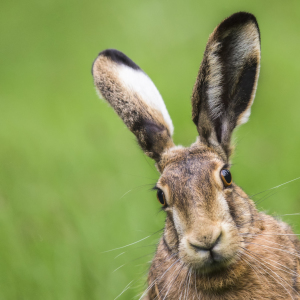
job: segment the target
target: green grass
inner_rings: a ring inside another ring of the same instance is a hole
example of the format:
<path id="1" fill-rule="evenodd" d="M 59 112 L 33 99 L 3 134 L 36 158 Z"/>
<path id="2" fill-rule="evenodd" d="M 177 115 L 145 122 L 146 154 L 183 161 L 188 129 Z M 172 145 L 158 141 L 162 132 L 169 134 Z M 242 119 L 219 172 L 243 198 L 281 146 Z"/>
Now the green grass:
<path id="1" fill-rule="evenodd" d="M 256 15 L 261 29 L 262 47 L 262 63 L 258 89 L 250 121 L 236 132 L 237 151 L 233 159 L 233 179 L 250 195 L 280 184 L 300 176 L 300 119 L 299 82 L 300 76 L 299 1 L 265 1 L 157 1 L 114 0 L 89 2 L 61 1 L 7 1 L 2 4 L 0 15 L 1 40 L 0 55 L 0 270 L 0 299 L 63 299 L 113 299 L 134 279 L 139 279 L 118 299 L 133 299 L 143 288 L 145 276 L 159 233 L 133 246 L 113 252 L 102 252 L 134 242 L 162 228 L 164 216 L 159 210 L 159 205 L 150 189 L 159 176 L 152 163 L 138 148 L 133 136 L 108 105 L 97 98 L 90 72 L 91 65 L 98 52 L 106 48 L 116 48 L 124 52 L 143 68 L 153 80 L 164 98 L 175 127 L 174 142 L 187 146 L 196 139 L 196 129 L 191 120 L 190 96 L 209 34 L 222 19 L 237 11 L 249 11 Z M 300 182 L 295 182 L 279 189 L 277 194 L 261 203 L 260 208 L 271 213 L 286 214 L 300 212 Z M 300 232 L 300 217 L 288 216 L 283 219 L 294 225 L 296 232 Z"/>

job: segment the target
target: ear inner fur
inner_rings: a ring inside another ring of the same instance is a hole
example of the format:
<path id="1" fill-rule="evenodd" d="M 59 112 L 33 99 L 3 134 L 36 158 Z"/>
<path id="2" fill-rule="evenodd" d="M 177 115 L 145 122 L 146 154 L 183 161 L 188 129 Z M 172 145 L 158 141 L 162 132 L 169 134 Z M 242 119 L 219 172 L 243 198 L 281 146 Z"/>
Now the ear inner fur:
<path id="1" fill-rule="evenodd" d="M 193 120 L 197 127 L 200 136 L 201 142 L 216 147 L 219 143 L 228 157 L 230 154 L 230 140 L 232 132 L 236 126 L 246 122 L 250 114 L 250 110 L 254 99 L 259 72 L 260 52 L 260 36 L 258 26 L 254 16 L 247 13 L 237 13 L 222 22 L 214 31 L 209 38 L 201 65 L 196 83 L 193 90 L 192 103 L 193 108 L 192 113 Z"/>

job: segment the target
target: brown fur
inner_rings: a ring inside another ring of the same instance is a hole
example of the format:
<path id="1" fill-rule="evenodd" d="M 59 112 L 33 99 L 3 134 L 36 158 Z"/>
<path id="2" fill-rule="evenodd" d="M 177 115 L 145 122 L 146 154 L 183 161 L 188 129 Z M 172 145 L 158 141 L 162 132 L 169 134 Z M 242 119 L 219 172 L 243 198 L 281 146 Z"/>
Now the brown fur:
<path id="1" fill-rule="evenodd" d="M 168 185 L 173 192 L 168 198 L 172 209 L 167 209 L 167 215 L 164 235 L 159 244 L 149 272 L 148 284 L 149 283 L 148 299 L 156 299 L 158 292 L 161 299 L 189 299 L 299 299 L 300 284 L 299 279 L 299 241 L 286 224 L 257 211 L 253 202 L 240 188 L 233 184 L 231 188 L 224 191 L 229 210 L 225 213 L 216 203 L 213 191 L 218 188 L 218 184 L 214 182 L 212 174 L 215 168 L 221 168 L 226 162 L 221 159 L 216 152 L 196 142 L 191 148 L 173 150 L 165 154 L 161 177 L 157 185 Z M 198 239 L 208 235 L 213 226 L 208 222 L 222 220 L 232 224 L 234 234 L 228 247 L 232 248 L 236 242 L 238 249 L 233 260 L 229 265 L 207 273 L 193 266 L 194 262 L 181 259 L 177 262 L 180 236 L 175 228 L 172 211 L 175 207 L 180 213 L 188 229 L 189 225 L 197 235 Z M 152 286 L 154 281 L 157 288 L 154 290 Z M 204 184 L 200 183 L 205 180 Z"/>
<path id="2" fill-rule="evenodd" d="M 120 66 L 127 65 L 138 82 L 143 71 L 123 54 L 115 50 L 106 50 L 99 55 L 93 66 L 93 74 L 96 87 L 136 136 L 139 143 L 146 154 L 155 159 L 157 168 L 161 175 L 155 187 L 164 195 L 166 218 L 164 232 L 151 265 L 148 277 L 148 287 L 141 297 L 145 300 L 194 299 L 208 300 L 267 299 L 300 299 L 299 261 L 300 242 L 288 225 L 265 214 L 257 211 L 254 202 L 235 184 L 225 184 L 221 176 L 222 170 L 230 168 L 230 157 L 232 150 L 230 141 L 233 130 L 239 125 L 247 121 L 254 98 L 258 79 L 260 58 L 260 35 L 255 17 L 247 13 L 237 13 L 226 19 L 215 29 L 209 38 L 192 96 L 192 116 L 199 133 L 197 141 L 189 147 L 174 146 L 171 136 L 172 125 L 164 108 L 142 97 L 143 93 L 135 93 L 120 74 Z"/>

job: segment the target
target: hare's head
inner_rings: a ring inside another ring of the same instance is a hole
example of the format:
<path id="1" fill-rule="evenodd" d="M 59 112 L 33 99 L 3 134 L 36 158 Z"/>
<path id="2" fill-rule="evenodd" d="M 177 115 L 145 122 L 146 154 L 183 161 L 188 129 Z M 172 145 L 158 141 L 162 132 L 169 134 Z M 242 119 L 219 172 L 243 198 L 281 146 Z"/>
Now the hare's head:
<path id="1" fill-rule="evenodd" d="M 253 15 L 246 13 L 237 13 L 222 22 L 214 31 L 209 38 L 192 96 L 192 117 L 199 134 L 197 141 L 188 148 L 174 145 L 172 139 L 173 125 L 160 94 L 150 79 L 135 63 L 122 53 L 116 50 L 106 50 L 100 53 L 94 63 L 92 70 L 96 87 L 100 93 L 110 104 L 137 138 L 138 142 L 145 153 L 156 161 L 156 165 L 161 175 L 156 185 L 158 199 L 167 215 L 163 241 L 169 252 L 177 255 L 184 262 L 205 273 L 228 266 L 238 259 L 238 253 L 243 243 L 241 235 L 246 232 L 251 224 L 253 206 L 244 193 L 232 181 L 229 162 L 231 153 L 230 141 L 233 130 L 248 119 L 255 94 L 259 72 L 260 54 L 260 39 L 258 25 Z"/>

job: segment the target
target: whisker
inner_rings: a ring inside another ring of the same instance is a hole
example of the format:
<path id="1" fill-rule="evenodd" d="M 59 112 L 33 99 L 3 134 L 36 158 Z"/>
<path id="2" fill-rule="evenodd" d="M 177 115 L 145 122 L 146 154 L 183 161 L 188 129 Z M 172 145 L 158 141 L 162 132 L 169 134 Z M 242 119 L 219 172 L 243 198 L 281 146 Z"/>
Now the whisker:
<path id="1" fill-rule="evenodd" d="M 276 192 L 271 192 L 266 195 L 260 199 L 256 201 L 254 201 L 256 206 L 257 206 L 264 201 L 268 199 L 278 193 L 280 191 L 274 191 Z"/>
<path id="2" fill-rule="evenodd" d="M 162 279 L 164 275 L 168 272 L 171 267 L 177 263 L 180 259 L 179 257 L 171 266 L 167 268 L 167 269 L 160 277 L 156 279 L 150 284 L 146 290 L 139 299 L 140 300 L 145 296 L 147 292 L 151 289 L 157 280 Z"/>
<path id="3" fill-rule="evenodd" d="M 160 267 L 162 264 L 171 259 L 176 255 L 179 253 L 177 252 L 175 253 L 174 253 L 165 260 L 161 262 L 158 266 L 154 267 L 152 265 L 152 268 L 156 269 Z M 151 263 L 151 261 L 148 262 Z M 144 295 L 140 296 L 143 297 L 143 296 Z M 139 280 L 141 277 L 138 279 Z M 138 295 L 137 297 L 139 297 Z"/>
<path id="4" fill-rule="evenodd" d="M 154 268 L 155 269 L 159 268 L 162 264 L 171 259 L 173 259 L 171 258 L 178 254 L 178 252 L 176 253 L 174 253 L 165 260 L 159 264 L 159 265 Z M 136 280 L 140 280 L 141 276 L 139 279 Z M 152 261 L 148 262 L 151 263 L 151 262 Z M 143 297 L 143 296 L 144 295 L 140 296 Z M 138 295 L 137 297 L 139 297 Z M 152 267 L 153 269 L 153 266 Z"/>
<path id="5" fill-rule="evenodd" d="M 262 267 L 263 266 L 270 270 L 273 273 L 278 277 L 283 280 L 278 274 L 265 265 L 265 264 L 258 260 L 253 257 L 254 256 L 250 254 L 251 252 L 247 249 L 242 247 L 245 251 L 250 252 L 249 255 L 244 252 L 245 255 L 252 257 L 252 259 L 255 259 L 259 264 L 260 262 L 260 266 L 262 269 L 262 270 L 266 271 L 268 275 L 272 277 L 275 281 L 276 282 L 280 284 L 286 291 L 290 296 L 293 300 L 294 299 L 285 286 L 275 278 L 268 272 L 264 269 Z"/>
<path id="6" fill-rule="evenodd" d="M 264 261 L 274 267 L 278 269 L 291 275 L 296 276 L 298 277 L 299 275 L 293 270 L 292 270 L 289 268 L 283 265 L 276 261 L 269 258 L 264 257 Z M 274 265 L 271 264 L 266 261 L 271 261 L 285 268 L 285 269 L 283 269 Z M 266 252 L 267 250 L 270 253 L 275 254 L 273 253 L 269 250 L 267 248 Z M 253 251 L 252 252 L 254 253 L 259 256 L 260 256 L 259 254 Z M 285 270 L 286 268 L 288 270 Z"/>
<path id="7" fill-rule="evenodd" d="M 180 274 L 184 267 L 184 264 L 181 265 L 183 266 L 181 266 L 179 271 L 177 275 L 173 281 L 172 283 L 171 281 L 171 283 L 164 298 L 162 299 L 164 300 L 165 300 L 165 299 L 167 296 L 171 288 L 176 281 L 176 280 Z"/>
<path id="8" fill-rule="evenodd" d="M 132 280 L 123 290 L 114 300 L 118 299 L 121 295 L 129 289 L 131 284 L 132 284 L 134 280 Z"/>
<path id="9" fill-rule="evenodd" d="M 194 275 L 195 281 L 195 288 L 197 299 L 199 299 L 199 297 L 197 287 L 197 282 L 196 278 L 197 280 L 196 276 L 196 272 L 194 272 L 195 277 Z"/>
<path id="10" fill-rule="evenodd" d="M 186 281 L 188 273 L 187 271 L 185 278 L 184 276 L 184 278 L 181 282 L 180 286 L 178 290 L 180 291 L 182 284 Z M 183 291 L 182 289 L 182 292 L 181 292 L 179 300 L 181 300 L 182 295 Z"/>
<path id="11" fill-rule="evenodd" d="M 144 240 L 145 240 L 150 237 L 162 231 L 164 229 L 161 229 L 157 231 L 152 234 L 145 237 L 135 242 L 128 244 L 124 246 L 120 247 L 105 251 L 99 253 L 101 253 L 101 254 L 110 252 L 121 249 L 125 248 L 138 243 Z"/>
<path id="12" fill-rule="evenodd" d="M 257 277 L 260 282 L 260 279 L 257 272 L 259 270 L 255 270 L 254 266 L 250 265 L 252 264 L 244 257 L 241 257 L 242 260 L 252 269 L 253 269 L 253 270 Z M 262 276 L 262 278 L 266 279 L 264 278 L 267 278 L 260 273 Z"/>
<path id="13" fill-rule="evenodd" d="M 116 272 L 118 270 L 127 264 L 124 264 L 114 270 L 112 273 Z"/>
<path id="14" fill-rule="evenodd" d="M 127 252 L 123 252 L 119 254 L 114 258 L 115 259 L 126 253 Z"/>
<path id="15" fill-rule="evenodd" d="M 288 214 L 276 215 L 273 217 L 278 217 L 287 216 L 291 216 L 300 215 L 300 213 L 294 213 L 292 214 Z"/>
<path id="16" fill-rule="evenodd" d="M 154 267 L 155 270 L 159 268 L 162 264 L 166 262 L 164 259 L 160 264 Z M 167 260 L 169 260 L 174 257 L 174 256 L 178 254 L 178 252 L 174 253 L 170 256 L 169 256 Z"/>
<path id="17" fill-rule="evenodd" d="M 266 259 L 275 263 L 281 266 L 290 271 L 290 272 L 285 271 L 287 270 L 282 270 L 281 268 L 281 270 L 295 276 L 299 276 L 298 273 L 284 265 L 283 265 L 276 261 L 269 258 L 264 257 L 264 260 L 266 260 Z M 288 248 L 278 243 L 272 241 L 266 240 L 268 242 L 276 244 L 285 248 Z M 267 249 L 265 250 L 268 251 L 268 252 L 273 254 L 274 256 L 274 254 L 271 250 Z M 257 255 L 259 255 L 258 252 Z M 278 256 L 280 255 L 275 255 Z"/>
<path id="18" fill-rule="evenodd" d="M 188 299 L 189 292 L 190 286 L 190 281 L 192 269 L 190 268 L 189 272 L 188 281 L 187 288 L 186 299 Z"/>
<path id="19" fill-rule="evenodd" d="M 155 254 L 152 252 L 150 253 L 149 253 L 138 258 L 132 260 L 122 265 L 116 269 L 111 273 L 113 273 L 124 266 L 129 264 L 140 259 L 150 255 L 151 255 Z"/>
<path id="20" fill-rule="evenodd" d="M 300 258 L 300 255 L 298 255 L 294 253 L 289 251 L 283 250 L 282 249 L 269 246 L 257 243 L 249 242 L 245 242 L 245 243 L 257 245 L 264 247 L 269 248 L 276 250 L 278 250 L 292 255 L 296 257 Z"/>
<path id="21" fill-rule="evenodd" d="M 276 189 L 284 185 L 288 184 L 292 182 L 300 179 L 300 177 L 298 177 L 294 179 L 286 182 L 277 186 L 273 187 L 257 193 L 250 196 L 250 198 L 251 198 L 262 193 L 275 189 Z"/>
<path id="22" fill-rule="evenodd" d="M 161 290 L 162 293 L 164 289 L 170 284 L 170 281 L 168 285 L 168 283 L 167 281 Z M 172 278 L 172 277 L 177 270 L 178 269 L 175 269 L 170 277 Z M 158 297 L 158 293 L 157 296 L 152 300 L 154 300 Z M 165 299 L 166 295 L 165 297 L 162 299 Z M 180 264 L 179 267 L 180 269 Z M 172 280 L 171 281 L 172 283 Z"/>
<path id="23" fill-rule="evenodd" d="M 295 181 L 300 179 L 300 177 L 298 177 L 294 179 L 286 182 L 277 186 L 274 187 L 269 190 L 271 190 L 276 189 L 280 187 Z"/>
<path id="24" fill-rule="evenodd" d="M 274 233 L 264 234 L 260 234 L 244 233 L 238 233 L 241 235 L 245 235 L 260 236 L 274 236 L 272 235 L 277 236 L 287 236 L 300 235 L 300 234 L 293 234 L 295 233 L 291 234 L 278 234 Z"/>
<path id="25" fill-rule="evenodd" d="M 124 193 L 119 199 L 120 200 L 123 198 L 129 193 L 133 191 L 137 191 L 135 190 L 143 188 L 149 186 L 153 187 L 151 186 L 155 185 L 152 183 L 150 184 L 144 184 L 133 188 Z"/>

